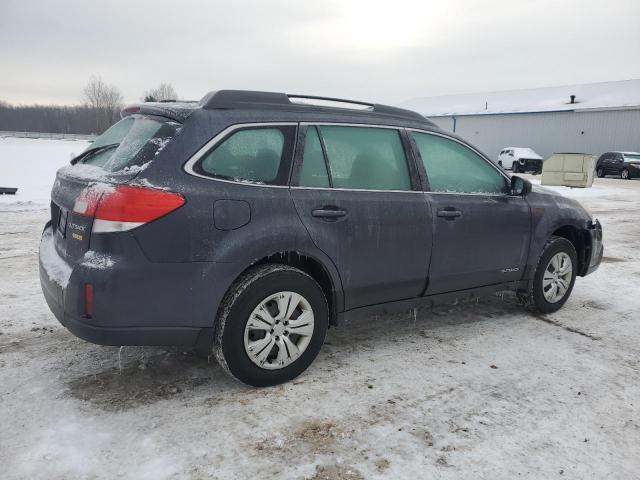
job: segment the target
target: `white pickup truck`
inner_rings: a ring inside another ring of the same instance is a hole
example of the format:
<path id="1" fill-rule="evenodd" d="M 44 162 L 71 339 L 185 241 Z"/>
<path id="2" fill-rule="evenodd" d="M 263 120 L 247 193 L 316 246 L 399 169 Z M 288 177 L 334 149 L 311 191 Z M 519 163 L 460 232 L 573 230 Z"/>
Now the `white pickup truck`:
<path id="1" fill-rule="evenodd" d="M 500 151 L 497 163 L 503 168 L 512 170 L 515 173 L 533 172 L 534 174 L 542 172 L 543 158 L 533 150 L 527 147 L 506 147 Z"/>

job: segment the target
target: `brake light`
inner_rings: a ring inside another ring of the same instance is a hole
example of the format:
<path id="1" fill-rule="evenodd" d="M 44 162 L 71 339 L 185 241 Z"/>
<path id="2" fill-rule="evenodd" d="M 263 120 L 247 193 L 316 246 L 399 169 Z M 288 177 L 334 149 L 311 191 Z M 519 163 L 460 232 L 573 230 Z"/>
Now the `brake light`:
<path id="1" fill-rule="evenodd" d="M 94 219 L 92 232 L 98 233 L 127 231 L 162 217 L 182 206 L 186 202 L 180 194 L 144 187 L 137 187 L 125 185 L 102 187 L 92 186 L 85 189 L 79 196 L 75 203 L 73 212 Z"/>

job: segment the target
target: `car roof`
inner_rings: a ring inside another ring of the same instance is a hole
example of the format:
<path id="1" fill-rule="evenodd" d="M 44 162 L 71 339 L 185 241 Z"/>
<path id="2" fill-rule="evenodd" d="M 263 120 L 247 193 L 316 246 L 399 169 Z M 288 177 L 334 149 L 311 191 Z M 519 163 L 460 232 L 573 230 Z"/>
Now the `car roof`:
<path id="1" fill-rule="evenodd" d="M 148 102 L 127 106 L 121 113 L 122 117 L 137 113 L 164 116 L 182 122 L 196 110 L 215 111 L 240 111 L 263 118 L 270 113 L 280 112 L 277 117 L 281 118 L 291 112 L 293 118 L 302 114 L 307 119 L 318 113 L 324 121 L 340 121 L 348 117 L 350 122 L 357 121 L 364 123 L 378 123 L 405 124 L 411 127 L 423 127 L 440 130 L 435 124 L 419 113 L 409 110 L 386 105 L 338 98 L 256 91 L 236 90 L 220 90 L 210 92 L 198 102 Z"/>

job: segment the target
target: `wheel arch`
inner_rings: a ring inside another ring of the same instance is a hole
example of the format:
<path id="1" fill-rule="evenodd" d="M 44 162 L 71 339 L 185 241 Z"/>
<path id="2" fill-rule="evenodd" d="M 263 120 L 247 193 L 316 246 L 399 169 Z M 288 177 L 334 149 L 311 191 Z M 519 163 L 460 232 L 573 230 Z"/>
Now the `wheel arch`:
<path id="1" fill-rule="evenodd" d="M 572 243 L 576 251 L 578 259 L 578 267 L 577 274 L 580 276 L 584 276 L 588 267 L 588 262 L 591 245 L 591 237 L 587 231 L 574 225 L 565 225 L 555 229 L 551 234 L 551 236 L 558 236 L 566 239 Z"/>
<path id="2" fill-rule="evenodd" d="M 339 312 L 343 310 L 344 301 L 341 281 L 336 271 L 314 255 L 309 254 L 295 250 L 281 250 L 269 254 L 257 259 L 240 272 L 234 280 L 232 284 L 246 272 L 250 269 L 260 265 L 275 264 L 287 265 L 298 269 L 308 274 L 319 284 L 323 291 L 328 304 L 330 316 L 329 321 L 330 325 L 336 325 Z"/>

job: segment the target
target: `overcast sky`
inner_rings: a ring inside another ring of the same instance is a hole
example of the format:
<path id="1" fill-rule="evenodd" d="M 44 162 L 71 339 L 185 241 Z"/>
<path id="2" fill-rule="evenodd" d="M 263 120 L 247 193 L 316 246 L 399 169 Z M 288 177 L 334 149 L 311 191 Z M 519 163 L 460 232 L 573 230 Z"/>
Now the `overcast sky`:
<path id="1" fill-rule="evenodd" d="M 100 75 L 108 83 L 118 86 L 128 102 L 139 101 L 145 90 L 163 81 L 172 83 L 183 99 L 198 99 L 211 90 L 226 88 L 256 89 L 333 96 L 391 103 L 397 103 L 412 97 L 536 87 L 640 78 L 640 0 L 438 0 L 334 1 L 290 0 L 205 1 L 153 0 L 66 1 L 0 0 L 0 99 L 14 103 L 79 103 L 82 88 L 91 75 Z"/>

